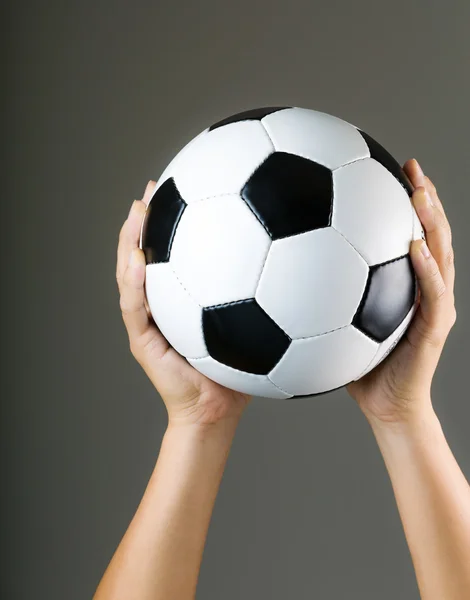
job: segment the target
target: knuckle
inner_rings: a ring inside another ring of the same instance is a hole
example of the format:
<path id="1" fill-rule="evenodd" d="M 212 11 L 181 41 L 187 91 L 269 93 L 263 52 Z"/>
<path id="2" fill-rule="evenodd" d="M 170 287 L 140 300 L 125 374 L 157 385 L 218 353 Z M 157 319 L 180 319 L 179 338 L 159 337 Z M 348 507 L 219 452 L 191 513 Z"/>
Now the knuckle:
<path id="1" fill-rule="evenodd" d="M 136 341 L 134 338 L 130 338 L 129 341 L 129 349 L 134 358 L 139 359 L 141 350 L 140 346 Z"/>
<path id="2" fill-rule="evenodd" d="M 438 227 L 441 229 L 442 242 L 446 245 L 452 246 L 452 232 L 449 224 L 445 216 L 441 214 L 439 217 Z"/>
<path id="3" fill-rule="evenodd" d="M 145 361 L 145 357 L 150 356 L 156 342 L 154 336 L 148 336 L 144 334 L 139 336 L 133 336 L 130 340 L 130 350 L 134 357 L 139 363 L 143 365 Z"/>
<path id="4" fill-rule="evenodd" d="M 133 308 L 132 307 L 127 300 L 123 294 L 122 296 L 121 294 L 119 303 L 120 305 L 120 309 L 123 315 L 127 315 L 133 312 Z"/>
<path id="5" fill-rule="evenodd" d="M 126 288 L 130 290 L 139 290 L 142 286 L 142 284 L 139 277 L 136 277 L 135 272 L 132 271 L 132 269 L 126 267 L 122 275 L 122 281 Z"/>
<path id="6" fill-rule="evenodd" d="M 440 349 L 444 345 L 446 337 L 446 333 L 440 330 L 436 330 L 428 335 L 426 342 L 429 346 L 435 349 Z"/>
<path id="7" fill-rule="evenodd" d="M 438 212 L 439 216 L 439 224 L 447 233 L 450 236 L 451 232 L 450 224 L 446 216 L 440 211 Z"/>
<path id="8" fill-rule="evenodd" d="M 441 327 L 435 327 L 425 333 L 424 338 L 425 343 L 429 346 L 435 349 L 441 348 L 445 342 L 446 334 Z"/>
<path id="9" fill-rule="evenodd" d="M 436 264 L 432 269 L 432 270 L 429 274 L 429 297 L 433 303 L 437 303 L 440 304 L 445 299 L 447 290 L 446 285 L 441 275 L 438 265 Z"/>
<path id="10" fill-rule="evenodd" d="M 129 270 L 126 268 L 125 268 L 121 276 L 121 280 L 123 285 L 125 289 L 129 289 L 130 285 L 129 276 Z"/>
<path id="11" fill-rule="evenodd" d="M 123 300 L 121 298 L 120 303 L 120 309 L 123 316 L 127 316 L 129 313 L 130 312 L 127 306 Z"/>
<path id="12" fill-rule="evenodd" d="M 129 344 L 129 348 L 132 355 L 137 362 L 142 365 L 143 363 L 144 349 L 138 339 L 130 338 Z"/>
<path id="13" fill-rule="evenodd" d="M 454 263 L 454 252 L 452 247 L 450 247 L 447 251 L 444 258 L 444 265 L 446 269 L 450 269 L 453 267 Z"/>
<path id="14" fill-rule="evenodd" d="M 439 297 L 445 293 L 445 284 L 442 278 L 440 270 L 438 265 L 435 259 L 433 262 L 434 264 L 430 266 L 429 277 L 432 284 L 435 292 Z"/>
<path id="15" fill-rule="evenodd" d="M 434 211 L 434 216 L 436 224 L 439 228 L 446 230 L 448 229 L 448 223 L 446 218 L 442 212 L 439 209 L 435 208 Z"/>
<path id="16" fill-rule="evenodd" d="M 142 355 L 144 357 L 148 357 L 160 360 L 162 356 L 158 338 L 153 335 L 146 336 L 145 333 L 142 340 L 141 339 Z"/>
<path id="17" fill-rule="evenodd" d="M 439 281 L 436 285 L 435 297 L 437 302 L 442 302 L 445 297 L 446 293 L 446 288 L 445 284 L 441 281 Z"/>
<path id="18" fill-rule="evenodd" d="M 423 343 L 428 346 L 435 349 L 440 348 L 443 344 L 445 337 L 441 332 L 441 328 L 436 324 L 428 324 L 423 322 L 417 324 L 417 328 L 418 334 Z"/>
<path id="19" fill-rule="evenodd" d="M 451 328 L 455 325 L 457 318 L 457 313 L 455 307 L 456 306 L 452 306 L 449 312 L 449 318 L 448 316 L 449 322 L 449 328 Z"/>

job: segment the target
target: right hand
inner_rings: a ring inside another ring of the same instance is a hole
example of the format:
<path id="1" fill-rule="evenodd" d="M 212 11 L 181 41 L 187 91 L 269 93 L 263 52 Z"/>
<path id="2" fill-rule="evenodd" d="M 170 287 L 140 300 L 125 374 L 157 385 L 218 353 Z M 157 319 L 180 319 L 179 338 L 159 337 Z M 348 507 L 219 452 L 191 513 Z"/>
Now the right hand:
<path id="1" fill-rule="evenodd" d="M 435 186 L 429 178 L 425 176 L 416 160 L 409 160 L 404 164 L 404 169 L 415 188 L 412 198 L 413 203 L 426 234 L 427 243 L 422 240 L 413 241 L 410 248 L 410 255 L 420 288 L 420 300 L 418 309 L 411 324 L 395 350 L 380 364 L 364 377 L 348 386 L 348 390 L 358 403 L 368 420 L 377 424 L 398 424 L 421 418 L 425 411 L 432 411 L 431 396 L 431 386 L 433 377 L 447 337 L 456 320 L 456 312 L 454 302 L 454 290 L 455 270 L 454 266 L 451 228 Z"/>
<path id="2" fill-rule="evenodd" d="M 139 247 L 140 231 L 146 209 L 155 189 L 156 182 L 149 181 L 142 200 L 137 200 L 132 204 L 129 214 L 120 231 L 117 258 L 116 277 L 120 294 L 120 307 L 129 338 L 131 352 L 146 373 L 161 396 L 167 408 L 170 425 L 213 425 L 220 422 L 237 422 L 249 401 L 250 396 L 226 388 L 210 380 L 191 366 L 186 360 L 172 348 L 157 327 L 151 316 L 145 296 L 144 285 L 146 270 L 146 263 L 144 253 Z"/>

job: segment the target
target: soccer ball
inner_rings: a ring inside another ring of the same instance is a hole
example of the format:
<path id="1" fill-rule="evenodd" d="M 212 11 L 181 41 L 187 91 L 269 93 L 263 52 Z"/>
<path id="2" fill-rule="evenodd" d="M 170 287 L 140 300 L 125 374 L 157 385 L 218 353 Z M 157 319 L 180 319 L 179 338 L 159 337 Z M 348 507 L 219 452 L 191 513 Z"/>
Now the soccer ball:
<path id="1" fill-rule="evenodd" d="M 394 348 L 409 324 L 417 307 L 417 285 L 409 254 L 410 242 L 424 235 L 410 199 L 413 187 L 399 164 L 381 145 L 359 128 L 326 113 L 294 107 L 273 107 L 257 109 L 234 115 L 207 128 L 181 150 L 161 175 L 143 221 L 140 244 L 146 256 L 146 296 L 152 316 L 168 342 L 199 371 L 225 387 L 258 396 L 281 398 L 324 393 L 343 386 L 371 371 Z"/>

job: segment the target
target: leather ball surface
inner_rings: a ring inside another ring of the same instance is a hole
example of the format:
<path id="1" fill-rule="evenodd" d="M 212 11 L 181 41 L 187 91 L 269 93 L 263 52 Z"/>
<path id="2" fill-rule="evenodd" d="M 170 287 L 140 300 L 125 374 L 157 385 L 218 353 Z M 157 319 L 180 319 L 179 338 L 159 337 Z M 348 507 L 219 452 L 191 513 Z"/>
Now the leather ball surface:
<path id="1" fill-rule="evenodd" d="M 413 187 L 397 161 L 376 141 L 360 129 L 332 115 L 302 108 L 273 107 L 261 108 L 234 115 L 205 129 L 180 151 L 160 177 L 143 222 L 140 244 L 146 256 L 146 295 L 153 318 L 170 344 L 204 375 L 227 387 L 257 396 L 284 398 L 329 392 L 363 376 L 381 362 L 402 337 L 416 310 L 417 285 L 409 255 L 410 242 L 424 235 L 410 199 Z"/>

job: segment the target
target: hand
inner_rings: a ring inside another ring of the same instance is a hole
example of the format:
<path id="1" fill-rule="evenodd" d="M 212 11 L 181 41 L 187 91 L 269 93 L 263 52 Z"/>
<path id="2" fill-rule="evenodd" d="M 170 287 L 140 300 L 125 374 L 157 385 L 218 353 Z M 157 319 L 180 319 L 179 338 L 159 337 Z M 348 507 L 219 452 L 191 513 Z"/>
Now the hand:
<path id="1" fill-rule="evenodd" d="M 120 305 L 124 322 L 128 333 L 131 352 L 142 367 L 162 397 L 167 409 L 170 425 L 184 425 L 188 424 L 211 425 L 222 421 L 236 424 L 250 398 L 248 395 L 232 391 L 210 380 L 196 370 L 179 354 L 170 346 L 153 321 L 145 296 L 144 288 L 146 265 L 143 251 L 138 247 L 141 227 L 147 206 L 154 192 L 156 183 L 151 180 L 147 186 L 142 201 L 134 201 L 127 219 L 121 229 L 117 254 L 116 277 L 120 293 Z"/>
<path id="2" fill-rule="evenodd" d="M 415 188 L 412 200 L 426 234 L 427 244 L 421 240 L 412 241 L 410 252 L 411 258 L 419 284 L 420 294 L 419 307 L 408 330 L 393 352 L 381 363 L 364 377 L 348 386 L 348 391 L 358 403 L 368 420 L 377 423 L 395 423 L 406 422 L 420 415 L 422 410 L 431 409 L 431 382 L 446 339 L 457 317 L 454 305 L 454 279 L 455 275 L 450 227 L 435 187 L 428 177 L 424 175 L 415 159 L 405 162 L 404 169 Z"/>

